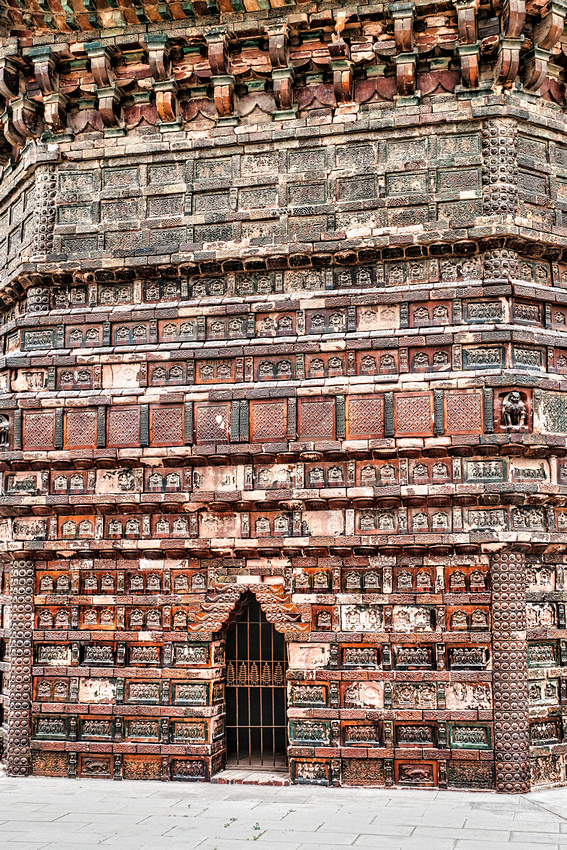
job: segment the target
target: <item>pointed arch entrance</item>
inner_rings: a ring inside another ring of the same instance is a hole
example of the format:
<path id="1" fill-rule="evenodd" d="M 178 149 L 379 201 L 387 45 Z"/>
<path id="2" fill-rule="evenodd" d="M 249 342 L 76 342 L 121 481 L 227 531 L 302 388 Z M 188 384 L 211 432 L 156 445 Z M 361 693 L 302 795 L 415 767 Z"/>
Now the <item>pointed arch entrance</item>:
<path id="1" fill-rule="evenodd" d="M 226 659 L 227 669 L 226 692 L 226 724 L 227 766 L 233 766 L 272 769 L 287 766 L 286 669 L 287 665 L 284 635 L 267 620 L 254 594 L 249 591 L 241 601 L 239 614 L 228 630 L 226 636 Z"/>

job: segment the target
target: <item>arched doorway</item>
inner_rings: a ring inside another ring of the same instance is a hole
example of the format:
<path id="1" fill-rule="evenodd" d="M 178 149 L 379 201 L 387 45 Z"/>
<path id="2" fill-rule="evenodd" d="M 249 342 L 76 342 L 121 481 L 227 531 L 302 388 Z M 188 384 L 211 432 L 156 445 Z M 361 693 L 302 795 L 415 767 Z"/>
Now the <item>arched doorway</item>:
<path id="1" fill-rule="evenodd" d="M 244 600 L 241 614 L 228 631 L 226 638 L 227 681 L 226 686 L 226 719 L 227 767 L 250 767 L 255 770 L 281 768 L 287 765 L 286 679 L 286 650 L 284 638 L 267 620 L 254 594 L 248 593 Z"/>

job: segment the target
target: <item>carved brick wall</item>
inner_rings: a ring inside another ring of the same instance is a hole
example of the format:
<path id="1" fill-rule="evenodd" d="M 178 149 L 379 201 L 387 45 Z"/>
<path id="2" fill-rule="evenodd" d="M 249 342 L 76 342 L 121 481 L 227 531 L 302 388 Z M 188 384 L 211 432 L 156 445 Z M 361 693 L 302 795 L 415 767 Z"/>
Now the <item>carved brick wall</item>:
<path id="1" fill-rule="evenodd" d="M 344 30 L 326 9 L 283 10 L 277 24 L 248 16 L 246 41 L 226 23 L 170 30 L 153 8 L 151 32 L 106 33 L 104 2 L 90 15 L 102 29 L 94 43 L 83 32 L 52 30 L 52 44 L 30 31 L 16 9 L 0 67 L 4 115 L 0 192 L 0 554 L 12 574 L 0 597 L 6 763 L 10 772 L 46 775 L 208 781 L 223 770 L 228 753 L 226 688 L 241 674 L 225 658 L 226 635 L 242 611 L 244 592 L 255 594 L 269 623 L 286 637 L 287 670 L 267 671 L 286 686 L 289 774 L 296 783 L 487 789 L 509 792 L 566 782 L 564 713 L 567 702 L 566 554 L 567 320 L 567 136 L 564 125 L 563 10 L 484 5 L 347 12 Z M 525 39 L 537 48 L 519 57 Z"/>

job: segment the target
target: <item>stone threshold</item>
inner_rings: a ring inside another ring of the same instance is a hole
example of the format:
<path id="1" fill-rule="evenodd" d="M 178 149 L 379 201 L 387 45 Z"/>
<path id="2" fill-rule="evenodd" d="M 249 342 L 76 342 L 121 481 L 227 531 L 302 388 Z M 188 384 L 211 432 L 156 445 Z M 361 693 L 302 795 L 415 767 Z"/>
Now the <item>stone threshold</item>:
<path id="1" fill-rule="evenodd" d="M 216 784 L 236 784 L 251 785 L 274 786 L 291 786 L 291 781 L 289 777 L 289 771 L 286 769 L 259 769 L 254 766 L 244 768 L 242 767 L 228 768 L 214 775 L 211 779 L 211 783 Z"/>

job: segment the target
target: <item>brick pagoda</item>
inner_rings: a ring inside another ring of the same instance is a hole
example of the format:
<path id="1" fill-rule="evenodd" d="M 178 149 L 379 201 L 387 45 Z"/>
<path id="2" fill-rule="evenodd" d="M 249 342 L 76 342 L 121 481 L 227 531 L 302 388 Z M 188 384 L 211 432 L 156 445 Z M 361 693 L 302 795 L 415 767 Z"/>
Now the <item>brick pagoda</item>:
<path id="1" fill-rule="evenodd" d="M 360 3 L 259 0 L 93 0 L 1 0 L 0 5 L 0 279 L 1 659 L 4 761 L 9 774 L 210 781 L 233 761 L 239 698 L 281 701 L 287 735 L 272 747 L 296 784 L 426 786 L 519 792 L 564 782 L 567 727 L 567 251 L 566 8 L 560 0 Z M 283 650 L 268 657 L 238 636 L 257 628 Z M 264 708 L 250 715 L 246 729 L 277 729 Z M 243 761 L 258 765 L 254 731 Z"/>

